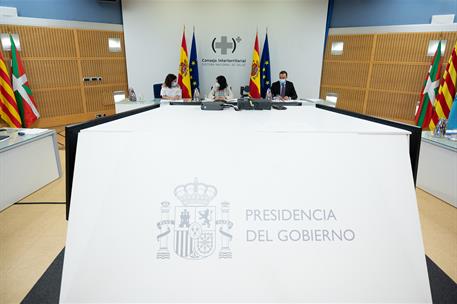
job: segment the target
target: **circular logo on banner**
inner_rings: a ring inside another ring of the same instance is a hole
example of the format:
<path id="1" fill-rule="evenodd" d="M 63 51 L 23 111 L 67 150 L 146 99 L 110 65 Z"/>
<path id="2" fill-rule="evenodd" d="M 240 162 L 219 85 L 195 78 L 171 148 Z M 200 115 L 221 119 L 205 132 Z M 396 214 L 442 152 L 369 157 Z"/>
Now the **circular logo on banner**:
<path id="1" fill-rule="evenodd" d="M 220 49 L 220 54 L 224 55 L 228 55 L 227 54 L 230 49 L 232 54 L 234 53 L 237 47 L 237 43 L 240 43 L 242 39 L 238 36 L 235 40 L 235 38 L 231 38 L 231 43 L 229 40 L 228 36 L 220 36 L 220 41 L 216 41 L 217 39 L 218 38 L 213 38 L 211 46 L 214 53 L 217 53 L 216 49 Z"/>

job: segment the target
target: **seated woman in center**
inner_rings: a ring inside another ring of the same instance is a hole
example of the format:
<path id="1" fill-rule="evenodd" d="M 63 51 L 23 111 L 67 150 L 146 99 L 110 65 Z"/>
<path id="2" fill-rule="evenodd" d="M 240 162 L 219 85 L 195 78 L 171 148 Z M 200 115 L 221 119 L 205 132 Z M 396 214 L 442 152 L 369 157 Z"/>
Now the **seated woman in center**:
<path id="1" fill-rule="evenodd" d="M 178 84 L 177 80 L 177 76 L 173 74 L 168 74 L 162 86 L 160 94 L 162 99 L 171 100 L 178 100 L 182 98 L 182 92 L 180 87 Z"/>
<path id="2" fill-rule="evenodd" d="M 217 101 L 226 101 L 232 99 L 233 99 L 233 94 L 230 88 L 227 83 L 227 81 L 225 77 L 221 75 L 216 78 L 216 81 L 208 95 L 208 99 L 211 99 Z"/>

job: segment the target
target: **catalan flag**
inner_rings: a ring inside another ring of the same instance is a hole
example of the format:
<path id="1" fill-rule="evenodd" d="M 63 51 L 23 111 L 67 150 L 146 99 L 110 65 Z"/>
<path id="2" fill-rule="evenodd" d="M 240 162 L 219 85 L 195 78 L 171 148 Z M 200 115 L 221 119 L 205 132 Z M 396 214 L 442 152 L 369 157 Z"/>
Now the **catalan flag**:
<path id="1" fill-rule="evenodd" d="M 1 51 L 0 53 L 0 116 L 10 127 L 17 128 L 21 128 L 22 124 L 14 93 L 12 87 L 11 82 L 7 68 Z"/>
<path id="2" fill-rule="evenodd" d="M 434 111 L 429 125 L 430 130 L 434 130 L 440 119 L 443 118 L 447 119 L 449 116 L 450 110 L 452 107 L 453 101 L 456 95 L 457 79 L 457 55 L 456 51 L 457 47 L 457 41 L 453 49 L 444 73 L 434 107 Z"/>
<path id="3" fill-rule="evenodd" d="M 180 85 L 182 92 L 182 97 L 185 98 L 191 98 L 192 94 L 191 93 L 191 84 L 190 79 L 189 62 L 188 58 L 186 40 L 185 35 L 185 31 L 183 31 L 182 41 L 180 51 L 179 73 L 178 74 L 178 84 Z"/>
<path id="4" fill-rule="evenodd" d="M 16 48 L 14 41 L 10 34 L 11 50 L 12 62 L 11 75 L 12 83 L 17 105 L 22 122 L 22 126 L 27 128 L 31 126 L 40 116 L 28 82 L 22 62 L 19 53 Z"/>
<path id="5" fill-rule="evenodd" d="M 433 113 L 433 103 L 437 95 L 440 81 L 441 71 L 441 42 L 439 42 L 438 46 L 429 69 L 423 88 L 421 92 L 421 97 L 419 107 L 415 117 L 416 125 L 422 127 L 428 127 L 431 118 Z"/>
<path id="6" fill-rule="evenodd" d="M 253 56 L 251 68 L 250 80 L 249 87 L 249 95 L 251 98 L 255 98 L 257 99 L 261 97 L 260 92 L 260 59 L 259 50 L 258 33 L 256 33 L 256 37 L 254 45 Z"/>

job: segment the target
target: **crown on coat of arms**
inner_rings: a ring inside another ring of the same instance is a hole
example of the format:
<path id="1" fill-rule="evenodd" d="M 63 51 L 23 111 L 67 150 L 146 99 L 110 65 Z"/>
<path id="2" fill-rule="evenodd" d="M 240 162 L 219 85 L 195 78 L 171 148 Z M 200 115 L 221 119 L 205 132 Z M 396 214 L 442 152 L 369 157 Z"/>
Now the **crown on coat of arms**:
<path id="1" fill-rule="evenodd" d="M 179 201 L 183 203 L 183 205 L 205 206 L 209 204 L 213 200 L 217 194 L 217 189 L 213 186 L 198 182 L 198 178 L 194 178 L 194 182 L 181 185 L 177 186 L 174 191 L 174 194 Z"/>

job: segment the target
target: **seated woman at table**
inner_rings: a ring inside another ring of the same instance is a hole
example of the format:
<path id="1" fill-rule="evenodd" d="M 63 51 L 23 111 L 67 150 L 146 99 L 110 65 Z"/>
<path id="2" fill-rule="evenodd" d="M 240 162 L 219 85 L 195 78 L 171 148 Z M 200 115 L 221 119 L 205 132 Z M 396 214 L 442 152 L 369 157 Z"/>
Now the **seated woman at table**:
<path id="1" fill-rule="evenodd" d="M 226 101 L 234 98 L 231 90 L 227 83 L 227 81 L 225 77 L 221 75 L 216 78 L 216 81 L 208 95 L 208 99 L 210 99 L 216 101 Z"/>
<path id="2" fill-rule="evenodd" d="M 162 86 L 160 94 L 162 99 L 171 100 L 178 100 L 182 98 L 182 93 L 181 89 L 178 84 L 176 75 L 172 74 L 168 74 Z"/>

